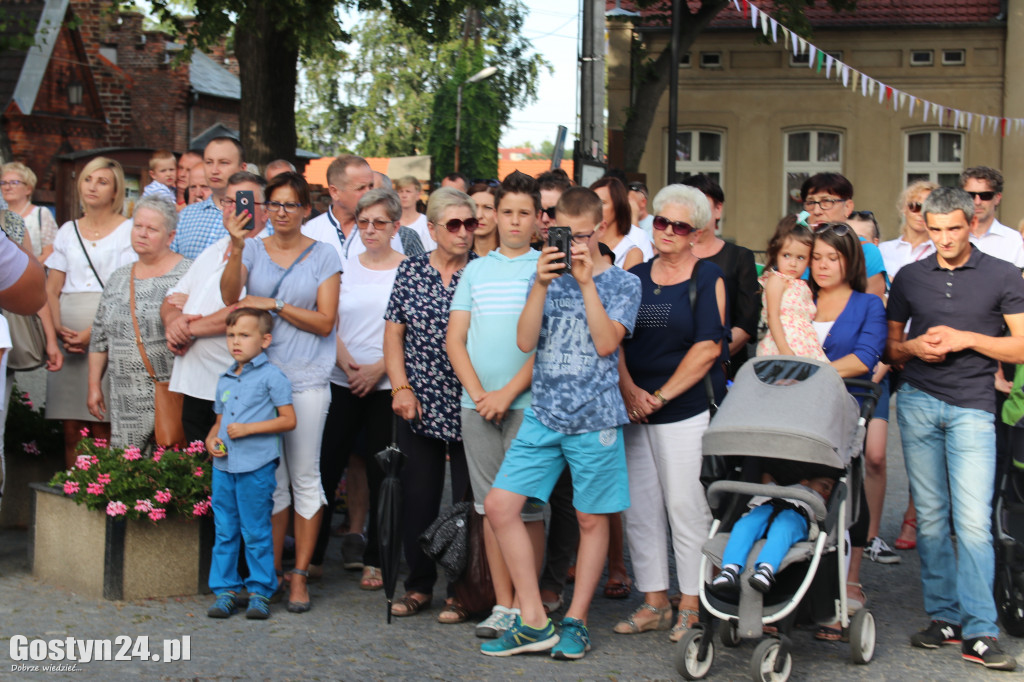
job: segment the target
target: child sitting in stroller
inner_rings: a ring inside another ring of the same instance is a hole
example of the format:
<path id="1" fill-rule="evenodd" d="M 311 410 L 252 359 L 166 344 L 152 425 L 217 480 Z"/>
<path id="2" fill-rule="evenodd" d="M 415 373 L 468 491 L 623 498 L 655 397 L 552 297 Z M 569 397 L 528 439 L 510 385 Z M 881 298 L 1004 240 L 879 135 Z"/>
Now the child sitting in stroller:
<path id="1" fill-rule="evenodd" d="M 710 590 L 722 597 L 735 597 L 739 591 L 739 580 L 744 568 L 748 554 L 756 541 L 764 537 L 766 541 L 755 562 L 755 570 L 747 582 L 760 593 L 767 593 L 775 584 L 775 573 L 790 547 L 794 544 L 808 539 L 810 509 L 802 501 L 758 496 L 750 501 L 751 510 L 735 522 L 723 555 L 722 570 L 712 581 Z M 827 477 L 804 478 L 796 484 L 785 487 L 800 488 L 818 494 L 825 503 L 830 496 L 835 482 L 834 478 Z"/>

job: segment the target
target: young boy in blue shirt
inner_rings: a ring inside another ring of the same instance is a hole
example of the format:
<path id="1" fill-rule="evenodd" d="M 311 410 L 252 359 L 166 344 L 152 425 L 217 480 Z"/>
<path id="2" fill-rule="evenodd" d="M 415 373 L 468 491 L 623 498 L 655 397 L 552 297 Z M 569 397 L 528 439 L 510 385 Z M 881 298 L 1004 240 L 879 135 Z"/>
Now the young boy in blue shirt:
<path id="1" fill-rule="evenodd" d="M 218 598 L 208 611 L 209 618 L 226 618 L 238 612 L 238 593 L 244 584 L 237 570 L 240 539 L 245 538 L 245 558 L 250 573 L 244 585 L 250 595 L 246 617 L 250 619 L 269 618 L 269 600 L 277 587 L 274 563 L 271 520 L 276 470 L 282 453 L 280 433 L 294 429 L 296 422 L 290 382 L 280 370 L 269 362 L 263 351 L 271 344 L 273 320 L 269 312 L 250 308 L 232 310 L 226 319 L 228 348 L 237 364 L 220 376 L 213 406 L 217 417 L 207 439 L 207 450 L 213 455 L 212 502 L 216 530 L 208 585 Z"/>
<path id="2" fill-rule="evenodd" d="M 556 224 L 572 228 L 571 272 L 565 273 L 564 255 L 555 247 L 545 246 L 537 262 L 537 272 L 518 323 L 517 346 L 524 352 L 536 350 L 532 383 L 533 401 L 485 501 L 485 511 L 505 557 L 522 613 L 499 639 L 483 643 L 481 650 L 485 655 L 502 656 L 550 649 L 554 659 L 581 659 L 591 647 L 585 620 L 608 553 L 609 516 L 629 507 L 628 481 L 621 426 L 629 421 L 618 388 L 618 349 L 625 335 L 632 332 L 641 297 L 640 279 L 600 258 L 599 240 L 605 229 L 600 198 L 588 189 L 575 187 L 564 192 L 556 207 Z M 526 502 L 545 502 L 566 464 L 570 468 L 580 533 L 574 595 L 558 634 L 544 610 L 539 592 L 537 558 L 520 514 Z"/>
<path id="3" fill-rule="evenodd" d="M 451 304 L 447 336 L 447 351 L 453 368 L 462 385 L 461 424 L 469 474 L 478 514 L 485 512 L 483 503 L 531 401 L 530 385 L 533 368 L 532 353 L 522 352 L 516 345 L 516 328 L 540 254 L 530 247 L 530 240 L 540 212 L 541 201 L 537 181 L 518 170 L 506 177 L 494 197 L 500 247 L 469 263 L 458 285 Z M 494 638 L 512 626 L 519 609 L 514 607 L 513 585 L 491 526 L 484 516 L 485 547 L 496 600 L 491 615 L 476 627 L 477 637 Z M 523 517 L 536 554 L 542 556 L 544 544 L 544 505 L 535 504 L 523 509 Z"/>

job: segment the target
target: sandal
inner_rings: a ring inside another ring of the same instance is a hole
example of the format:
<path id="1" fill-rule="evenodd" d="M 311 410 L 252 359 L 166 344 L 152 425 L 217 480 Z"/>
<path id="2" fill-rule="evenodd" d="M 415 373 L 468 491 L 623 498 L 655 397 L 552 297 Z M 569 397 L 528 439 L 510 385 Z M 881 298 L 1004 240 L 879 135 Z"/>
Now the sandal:
<path id="1" fill-rule="evenodd" d="M 393 604 L 391 611 L 393 616 L 398 617 L 407 617 L 412 616 L 430 607 L 432 596 L 427 594 L 423 600 L 417 599 L 414 595 L 419 593 L 409 592 Z"/>
<path id="2" fill-rule="evenodd" d="M 663 631 L 672 628 L 672 609 L 671 605 L 661 608 L 657 608 L 645 601 L 641 603 L 637 609 L 632 612 L 628 618 L 616 624 L 613 631 L 618 634 L 638 634 L 652 630 Z M 652 613 L 656 617 L 637 623 L 635 618 L 644 611 Z"/>
<path id="3" fill-rule="evenodd" d="M 695 609 L 680 609 L 678 613 L 678 618 L 677 623 L 671 628 L 669 640 L 673 642 L 679 642 L 690 627 L 699 621 L 699 611 Z"/>
<path id="4" fill-rule="evenodd" d="M 868 600 L 867 597 L 866 592 L 863 588 L 862 584 L 855 582 L 847 582 L 847 586 L 848 588 L 852 587 L 861 592 L 861 599 L 851 598 L 848 591 L 847 602 L 848 611 L 851 616 L 858 611 L 864 608 Z"/>
<path id="5" fill-rule="evenodd" d="M 437 622 L 443 624 L 456 624 L 461 623 L 467 620 L 469 616 L 468 612 L 455 598 L 447 599 L 444 607 L 438 615 Z"/>
<path id="6" fill-rule="evenodd" d="M 893 547 L 898 550 L 910 550 L 916 548 L 916 537 L 917 525 L 916 518 L 911 518 L 913 519 L 904 520 L 901 526 L 901 532 L 899 537 L 893 542 Z M 904 539 L 904 530 L 908 527 L 913 529 L 914 539 Z"/>
<path id="7" fill-rule="evenodd" d="M 359 585 L 360 589 L 367 591 L 375 591 L 383 588 L 383 581 L 381 572 L 379 568 L 371 566 L 364 566 Z"/>
<path id="8" fill-rule="evenodd" d="M 841 628 L 829 625 L 820 625 L 817 629 L 814 635 L 814 638 L 820 641 L 828 641 L 837 642 L 842 640 L 842 630 Z"/>
<path id="9" fill-rule="evenodd" d="M 563 597 L 559 594 L 553 601 L 542 601 L 542 604 L 545 610 L 545 613 L 549 615 L 562 609 L 563 605 Z"/>
<path id="10" fill-rule="evenodd" d="M 290 613 L 304 613 L 310 611 L 311 607 L 311 601 L 308 600 L 300 602 L 289 599 L 286 608 Z M 308 571 L 293 568 L 290 572 L 290 574 L 300 576 L 306 578 L 308 584 Z"/>
<path id="11" fill-rule="evenodd" d="M 624 581 L 610 579 L 606 582 L 603 593 L 605 598 L 612 599 L 625 599 L 630 596 L 632 589 L 632 583 L 628 578 Z"/>

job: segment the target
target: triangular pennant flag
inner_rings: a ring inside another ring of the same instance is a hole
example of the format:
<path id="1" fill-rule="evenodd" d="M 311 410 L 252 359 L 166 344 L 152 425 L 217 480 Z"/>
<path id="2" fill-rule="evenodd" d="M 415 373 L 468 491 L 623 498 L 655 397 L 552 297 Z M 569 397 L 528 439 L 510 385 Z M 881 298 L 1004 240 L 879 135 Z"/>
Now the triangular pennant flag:
<path id="1" fill-rule="evenodd" d="M 936 106 L 937 110 L 937 120 L 940 127 L 943 125 L 943 121 L 945 110 L 944 108 Z"/>
<path id="2" fill-rule="evenodd" d="M 780 25 L 780 29 L 782 33 L 783 37 L 783 48 L 788 49 L 790 45 L 790 34 L 789 30 L 784 27 Z"/>
<path id="3" fill-rule="evenodd" d="M 881 82 L 877 82 L 878 88 L 878 101 L 881 105 L 885 97 L 887 87 L 882 84 Z"/>
<path id="4" fill-rule="evenodd" d="M 761 30 L 762 34 L 767 35 L 768 29 L 769 28 L 768 23 L 769 18 L 767 14 L 761 11 L 760 16 Z"/>
<path id="5" fill-rule="evenodd" d="M 868 96 L 873 96 L 875 88 L 876 83 L 878 82 L 873 79 L 867 78 L 867 92 Z"/>
<path id="6" fill-rule="evenodd" d="M 758 21 L 758 15 L 759 11 L 757 5 L 750 4 L 751 23 L 751 27 L 756 29 Z"/>
<path id="7" fill-rule="evenodd" d="M 733 0 L 733 3 L 737 12 L 739 13 L 742 11 L 740 5 L 739 0 Z"/>
<path id="8" fill-rule="evenodd" d="M 954 109 L 954 119 L 953 128 L 960 128 L 961 111 Z"/>
<path id="9" fill-rule="evenodd" d="M 826 79 L 831 79 L 831 72 L 834 59 L 831 55 L 826 55 L 825 63 Z"/>
<path id="10" fill-rule="evenodd" d="M 931 107 L 930 101 L 925 100 L 927 101 L 923 101 L 923 120 L 928 121 Z"/>
<path id="11" fill-rule="evenodd" d="M 825 53 L 819 50 L 817 53 L 817 55 L 815 67 L 816 73 L 820 73 L 822 69 L 824 61 Z"/>
<path id="12" fill-rule="evenodd" d="M 908 115 L 912 118 L 914 111 L 917 100 L 917 98 L 911 96 L 909 99 L 909 104 Z"/>
<path id="13" fill-rule="evenodd" d="M 859 71 L 853 70 L 853 75 L 852 79 L 851 88 L 854 91 L 856 91 L 858 84 L 861 75 Z"/>
<path id="14" fill-rule="evenodd" d="M 749 4 L 748 0 L 742 0 L 742 13 L 744 18 L 748 17 Z"/>
<path id="15" fill-rule="evenodd" d="M 885 95 L 886 99 L 888 99 L 892 98 L 893 94 L 893 90 L 890 86 L 886 86 L 885 89 Z"/>
<path id="16" fill-rule="evenodd" d="M 799 38 L 796 34 L 792 34 L 792 51 L 794 57 L 798 56 L 800 48 Z"/>
<path id="17" fill-rule="evenodd" d="M 867 97 L 868 93 L 869 77 L 865 76 L 861 79 L 861 93 L 863 97 Z"/>
<path id="18" fill-rule="evenodd" d="M 779 25 L 776 20 L 772 18 L 770 21 L 772 37 L 772 42 L 777 44 L 778 40 L 778 33 Z"/>
<path id="19" fill-rule="evenodd" d="M 840 63 L 839 67 L 841 75 L 843 86 L 846 87 L 848 86 L 849 78 L 849 68 L 844 64 Z"/>
<path id="20" fill-rule="evenodd" d="M 799 38 L 799 50 L 801 54 L 809 49 L 809 44 L 803 38 Z"/>
<path id="21" fill-rule="evenodd" d="M 809 54 L 809 58 L 808 63 L 809 68 L 814 68 L 816 60 L 817 48 L 812 44 L 808 43 Z"/>
<path id="22" fill-rule="evenodd" d="M 973 120 L 973 113 L 969 112 L 967 112 L 966 117 L 966 126 L 965 126 L 968 131 L 971 129 Z"/>
<path id="23" fill-rule="evenodd" d="M 908 98 L 907 93 L 900 92 L 898 99 L 898 109 L 901 109 L 905 104 Z"/>
<path id="24" fill-rule="evenodd" d="M 1001 136 L 1004 137 L 1006 136 L 1006 125 L 1007 119 L 1005 118 L 1001 118 L 1001 122 L 1000 126 L 1001 130 Z"/>
<path id="25" fill-rule="evenodd" d="M 901 94 L 898 90 L 894 90 L 892 95 L 891 100 L 893 104 L 893 110 L 896 111 L 900 110 L 901 100 L 900 98 Z"/>

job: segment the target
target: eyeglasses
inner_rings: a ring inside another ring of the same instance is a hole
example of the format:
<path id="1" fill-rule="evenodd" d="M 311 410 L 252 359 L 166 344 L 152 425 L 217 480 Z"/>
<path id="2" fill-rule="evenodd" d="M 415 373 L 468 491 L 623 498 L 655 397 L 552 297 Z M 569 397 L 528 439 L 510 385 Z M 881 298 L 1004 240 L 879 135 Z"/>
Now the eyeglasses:
<path id="1" fill-rule="evenodd" d="M 836 236 L 842 237 L 852 232 L 852 229 L 845 223 L 824 223 L 815 227 L 814 232 L 815 235 L 820 235 L 831 230 Z"/>
<path id="2" fill-rule="evenodd" d="M 0 181 L 0 187 L 17 187 L 15 186 L 26 184 L 26 183 L 20 180 L 10 180 L 6 181 Z"/>
<path id="3" fill-rule="evenodd" d="M 435 226 L 443 227 L 451 233 L 458 233 L 464 226 L 467 232 L 472 233 L 479 227 L 479 221 L 475 218 L 469 218 L 465 220 L 452 219 L 444 223 L 435 223 Z"/>
<path id="4" fill-rule="evenodd" d="M 230 208 L 235 206 L 236 202 L 235 198 L 223 197 L 220 201 L 221 206 L 225 208 Z M 268 204 L 266 204 L 259 202 L 253 202 L 253 206 L 264 206 Z"/>
<path id="5" fill-rule="evenodd" d="M 908 202 L 906 206 L 908 210 L 912 213 L 920 213 L 922 209 L 923 204 L 920 202 Z"/>
<path id="6" fill-rule="evenodd" d="M 659 231 L 664 231 L 671 227 L 674 234 L 678 236 L 687 236 L 697 229 L 688 223 L 681 221 L 673 221 L 661 216 L 654 216 L 652 226 Z"/>
<path id="7" fill-rule="evenodd" d="M 285 202 L 285 203 L 274 201 L 269 201 L 264 204 L 268 211 L 273 212 L 278 212 L 283 209 L 286 214 L 293 214 L 297 212 L 303 207 L 302 204 L 291 202 Z"/>
<path id="8" fill-rule="evenodd" d="M 553 220 L 555 219 L 556 207 L 552 206 L 547 208 L 542 209 L 542 213 L 546 215 L 549 219 Z"/>
<path id="9" fill-rule="evenodd" d="M 574 243 L 579 244 L 584 244 L 594 235 L 596 231 L 592 231 L 591 233 L 581 234 L 573 234 L 571 238 Z"/>
<path id="10" fill-rule="evenodd" d="M 394 223 L 395 221 L 378 218 L 372 220 L 368 218 L 361 218 L 356 221 L 359 229 L 367 229 L 372 225 L 376 230 L 381 231 L 385 229 L 389 225 Z"/>
<path id="11" fill-rule="evenodd" d="M 850 214 L 849 218 L 857 220 L 868 221 L 872 221 L 876 219 L 872 211 L 868 210 L 864 210 L 862 211 L 856 211 Z"/>
<path id="12" fill-rule="evenodd" d="M 646 196 L 648 192 L 647 187 L 642 183 L 638 182 L 634 182 L 627 185 L 628 190 L 642 193 Z"/>
<path id="13" fill-rule="evenodd" d="M 994 198 L 997 193 L 993 191 L 984 191 L 980 192 L 968 191 L 966 192 L 974 199 L 979 199 L 983 201 L 990 201 Z"/>
<path id="14" fill-rule="evenodd" d="M 805 210 L 812 211 L 816 205 L 825 211 L 829 210 L 838 203 L 845 201 L 842 199 L 837 199 L 827 198 L 816 201 L 804 201 L 803 206 Z"/>

